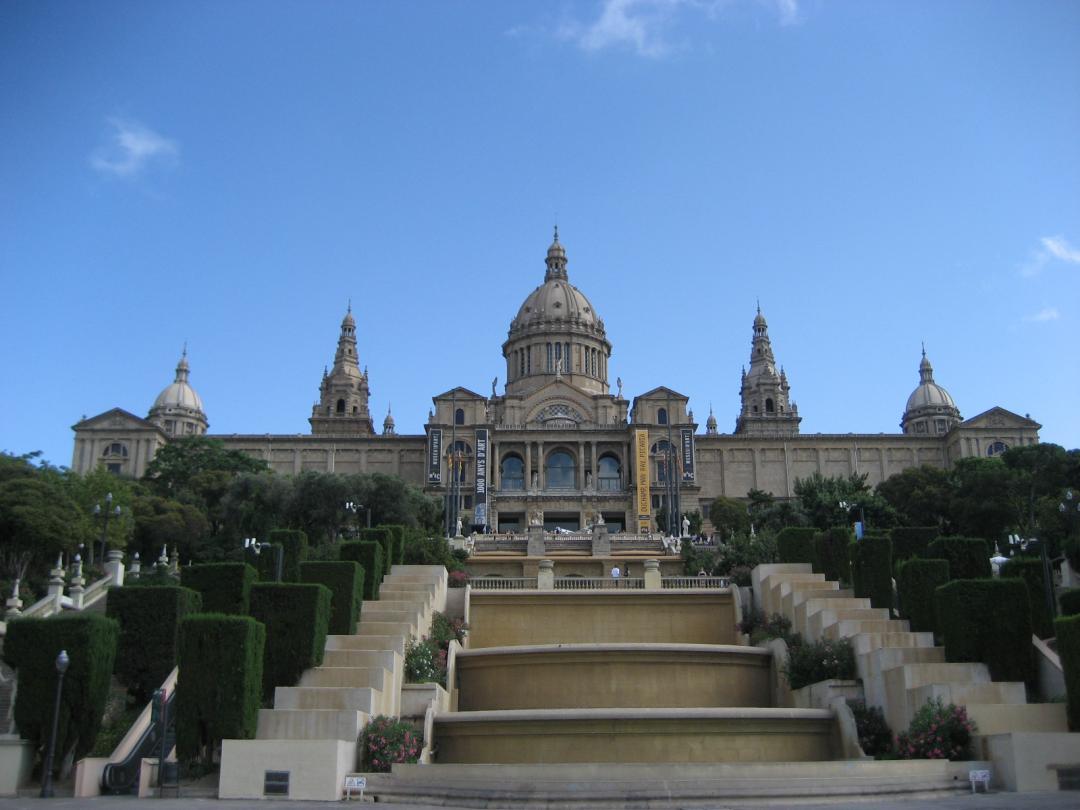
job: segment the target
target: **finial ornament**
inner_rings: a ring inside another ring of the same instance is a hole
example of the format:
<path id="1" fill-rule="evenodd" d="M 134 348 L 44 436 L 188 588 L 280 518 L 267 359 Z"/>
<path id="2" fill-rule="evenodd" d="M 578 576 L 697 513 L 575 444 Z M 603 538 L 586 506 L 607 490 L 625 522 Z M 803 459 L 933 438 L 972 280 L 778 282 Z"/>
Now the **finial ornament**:
<path id="1" fill-rule="evenodd" d="M 183 343 L 182 352 L 182 357 L 186 358 L 187 352 L 187 340 L 185 339 Z"/>
<path id="2" fill-rule="evenodd" d="M 347 300 L 347 313 L 351 313 L 351 298 L 350 296 Z"/>
<path id="3" fill-rule="evenodd" d="M 926 341 L 922 341 L 921 343 L 922 351 L 922 355 L 924 358 L 926 357 L 925 342 Z"/>
<path id="4" fill-rule="evenodd" d="M 558 230 L 558 226 L 556 223 L 554 226 L 554 242 L 558 244 L 559 238 Z"/>

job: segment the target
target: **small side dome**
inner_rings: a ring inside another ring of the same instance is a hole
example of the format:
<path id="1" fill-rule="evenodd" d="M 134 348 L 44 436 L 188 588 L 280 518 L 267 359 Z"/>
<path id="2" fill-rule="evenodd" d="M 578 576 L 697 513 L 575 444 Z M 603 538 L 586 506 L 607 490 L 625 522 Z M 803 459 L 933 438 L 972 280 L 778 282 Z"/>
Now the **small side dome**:
<path id="1" fill-rule="evenodd" d="M 391 435 L 395 433 L 395 421 L 388 405 L 388 411 L 383 423 L 383 431 L 384 435 Z"/>

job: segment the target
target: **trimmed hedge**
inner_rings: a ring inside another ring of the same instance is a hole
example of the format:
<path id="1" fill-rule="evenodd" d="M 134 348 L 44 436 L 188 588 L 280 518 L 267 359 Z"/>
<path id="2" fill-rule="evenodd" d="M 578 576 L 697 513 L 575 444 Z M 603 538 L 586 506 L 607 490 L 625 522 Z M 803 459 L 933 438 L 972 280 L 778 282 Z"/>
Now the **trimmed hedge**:
<path id="1" fill-rule="evenodd" d="M 209 765 L 222 739 L 250 739 L 255 736 L 259 711 L 266 628 L 252 618 L 220 614 L 196 614 L 187 617 L 180 623 L 179 662 L 180 672 L 176 697 L 176 740 L 179 759 L 186 762 L 199 761 Z"/>
<path id="2" fill-rule="evenodd" d="M 406 526 L 398 524 L 382 524 L 381 527 L 389 531 L 391 536 L 391 542 L 394 552 L 392 559 L 394 564 L 403 564 L 406 542 Z"/>
<path id="3" fill-rule="evenodd" d="M 115 674 L 137 701 L 146 703 L 176 665 L 179 624 L 185 616 L 200 612 L 202 603 L 201 593 L 191 589 L 177 586 L 172 587 L 129 585 L 109 590 L 105 614 L 119 623 L 120 631 Z"/>
<path id="4" fill-rule="evenodd" d="M 1057 646 L 1062 666 L 1066 689 L 1068 722 L 1070 730 L 1074 732 L 1080 731 L 1080 615 L 1070 615 L 1056 620 L 1054 624 L 1057 641 Z"/>
<path id="5" fill-rule="evenodd" d="M 814 549 L 814 537 L 817 530 L 811 527 L 786 527 L 777 534 L 777 545 L 780 563 L 800 563 L 813 564 L 815 560 Z"/>
<path id="6" fill-rule="evenodd" d="M 910 622 L 911 630 L 917 632 L 938 632 L 938 624 L 935 609 L 935 590 L 950 581 L 948 561 L 912 558 L 899 563 L 897 571 L 897 588 L 900 612 L 900 616 Z"/>
<path id="7" fill-rule="evenodd" d="M 989 559 L 990 555 L 986 541 L 978 538 L 956 537 L 941 537 L 929 544 L 927 551 L 927 558 L 948 560 L 952 579 L 981 579 L 990 578 L 992 573 Z"/>
<path id="8" fill-rule="evenodd" d="M 936 611 L 945 646 L 947 662 L 983 662 L 989 667 L 991 678 L 996 681 L 1031 681 L 1035 675 L 1031 641 L 1032 633 L 1030 602 L 1026 585 L 1019 579 L 956 579 L 936 590 Z"/>
<path id="9" fill-rule="evenodd" d="M 1041 558 L 1013 558 L 1001 566 L 1000 576 L 1004 578 L 1021 578 L 1028 588 L 1033 629 L 1040 639 L 1051 638 L 1054 632 L 1053 622 L 1046 600 L 1045 582 L 1043 564 Z"/>
<path id="10" fill-rule="evenodd" d="M 893 603 L 892 572 L 892 542 L 887 534 L 864 535 L 863 539 L 854 543 L 853 578 L 856 584 L 855 597 L 870 597 L 872 608 L 881 608 L 892 609 Z"/>
<path id="11" fill-rule="evenodd" d="M 1074 588 L 1062 592 L 1059 597 L 1059 604 L 1062 617 L 1080 614 L 1080 588 Z"/>
<path id="12" fill-rule="evenodd" d="M 913 557 L 928 558 L 927 551 L 929 544 L 937 538 L 940 534 L 938 527 L 894 527 L 890 532 L 893 548 L 893 558 L 895 564 Z"/>
<path id="13" fill-rule="evenodd" d="M 364 570 L 364 599 L 370 601 L 378 599 L 378 595 L 383 571 L 383 547 L 380 542 L 352 541 L 340 544 L 340 560 L 345 561 L 353 561 L 359 563 Z"/>
<path id="14" fill-rule="evenodd" d="M 306 560 L 308 556 L 308 540 L 305 532 L 301 530 L 287 529 L 275 529 L 269 533 L 269 543 L 283 545 L 284 551 L 282 582 L 300 582 L 300 563 Z M 276 566 L 276 558 L 273 554 L 274 560 Z"/>
<path id="15" fill-rule="evenodd" d="M 379 570 L 378 577 L 380 582 L 385 574 L 389 574 L 394 561 L 394 538 L 390 530 L 384 526 L 362 529 L 359 538 L 360 542 L 378 542 L 382 547 L 383 569 Z"/>
<path id="16" fill-rule="evenodd" d="M 852 575 L 849 560 L 849 545 L 854 539 L 853 531 L 845 527 L 834 527 L 817 533 L 814 538 L 815 570 L 825 574 L 826 580 L 847 583 L 852 582 Z"/>
<path id="17" fill-rule="evenodd" d="M 249 608 L 249 598 L 251 586 L 259 578 L 256 569 L 246 563 L 213 563 L 192 565 L 181 569 L 181 586 L 200 592 L 202 599 L 202 612 L 241 615 L 247 615 Z"/>
<path id="18" fill-rule="evenodd" d="M 330 617 L 331 590 L 319 584 L 279 583 L 262 583 L 253 586 L 251 594 L 251 616 L 266 626 L 266 643 L 263 664 L 262 693 L 265 700 L 272 700 L 276 686 L 290 686 L 295 685 L 304 671 L 322 663 Z"/>
<path id="19" fill-rule="evenodd" d="M 365 575 L 364 569 L 355 561 L 325 562 L 308 561 L 300 564 L 301 580 L 305 583 L 315 583 L 327 586 L 332 592 L 331 610 L 328 633 L 338 635 L 351 635 L 355 632 L 363 598 L 363 590 Z"/>
<path id="20" fill-rule="evenodd" d="M 4 660 L 19 673 L 15 699 L 15 724 L 23 738 L 31 741 L 36 749 L 48 744 L 56 698 L 56 659 L 61 650 L 67 650 L 69 662 L 60 703 L 60 721 L 57 727 L 55 766 L 57 772 L 68 753 L 74 752 L 75 759 L 79 759 L 94 747 L 109 694 L 120 627 L 114 620 L 93 612 L 81 612 L 44 619 L 16 619 L 8 623 L 4 649 Z"/>

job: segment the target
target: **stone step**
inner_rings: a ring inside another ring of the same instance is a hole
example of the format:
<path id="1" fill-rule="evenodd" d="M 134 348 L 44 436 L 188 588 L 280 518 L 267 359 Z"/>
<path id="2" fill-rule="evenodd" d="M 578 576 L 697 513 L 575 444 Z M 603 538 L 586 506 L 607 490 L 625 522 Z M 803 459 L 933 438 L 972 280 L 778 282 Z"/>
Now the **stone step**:
<path id="1" fill-rule="evenodd" d="M 423 600 L 419 599 L 415 600 L 403 599 L 384 599 L 380 598 L 379 600 L 367 600 L 363 601 L 361 607 L 362 611 L 366 611 L 372 609 L 418 613 L 426 612 L 426 606 Z"/>
<path id="2" fill-rule="evenodd" d="M 294 740 L 337 739 L 356 742 L 368 718 L 368 713 L 352 710 L 272 709 L 260 709 L 257 726 L 256 739 L 267 740 L 271 739 Z"/>
<path id="3" fill-rule="evenodd" d="M 822 610 L 833 608 L 838 604 L 844 608 L 871 608 L 870 600 L 866 598 L 855 598 L 850 590 L 836 590 L 834 591 L 812 591 L 807 593 L 812 594 L 794 606 L 792 612 L 784 614 L 792 617 L 793 628 L 796 632 L 805 633 L 809 617 Z"/>
<path id="4" fill-rule="evenodd" d="M 918 662 L 904 664 L 885 671 L 884 676 L 887 684 L 896 683 L 904 688 L 911 689 L 930 684 L 965 683 L 991 683 L 988 667 L 981 663 L 958 663 Z"/>
<path id="5" fill-rule="evenodd" d="M 321 666 L 306 671 L 302 674 L 299 686 L 324 687 L 341 687 L 354 688 L 369 687 L 384 692 L 393 686 L 394 681 L 392 673 L 382 667 L 337 667 Z"/>
<path id="6" fill-rule="evenodd" d="M 910 632 L 909 622 L 905 620 L 888 620 L 878 621 L 856 620 L 846 620 L 837 622 L 824 629 L 823 637 L 833 640 L 848 638 L 860 633 L 881 633 Z"/>
<path id="7" fill-rule="evenodd" d="M 824 574 L 803 572 L 805 573 L 777 573 L 769 574 L 762 582 L 762 607 L 767 616 L 779 612 L 782 607 L 780 589 L 781 584 L 797 581 L 802 582 L 818 582 L 822 583 L 826 581 Z"/>
<path id="8" fill-rule="evenodd" d="M 416 633 L 416 625 L 411 622 L 368 620 L 362 616 L 358 628 L 358 634 L 363 635 L 369 634 L 381 636 L 390 635 L 400 635 L 411 639 Z"/>
<path id="9" fill-rule="evenodd" d="M 786 580 L 780 583 L 779 592 L 778 612 L 790 618 L 792 609 L 797 599 L 799 593 L 810 590 L 823 590 L 835 591 L 839 590 L 839 583 L 827 581 Z"/>
<path id="10" fill-rule="evenodd" d="M 361 614 L 361 626 L 369 625 L 374 622 L 385 623 L 399 623 L 408 625 L 410 634 L 416 634 L 421 624 L 421 616 L 419 611 L 404 611 L 389 609 L 381 609 L 377 607 L 364 608 Z"/>
<path id="11" fill-rule="evenodd" d="M 794 619 L 798 607 L 808 599 L 815 598 L 842 598 L 853 597 L 853 590 L 839 588 L 839 583 L 827 581 L 823 583 L 804 583 L 806 587 L 792 590 L 782 598 L 781 613 L 790 618 Z"/>
<path id="12" fill-rule="evenodd" d="M 358 635 L 328 635 L 325 650 L 348 650 L 379 651 L 386 650 L 395 652 L 403 656 L 405 652 L 406 639 L 402 634 L 384 635 L 368 634 Z"/>
<path id="13" fill-rule="evenodd" d="M 863 682 L 865 697 L 868 705 L 883 707 L 886 698 L 884 675 L 886 671 L 905 664 L 922 663 L 945 663 L 944 649 L 940 647 L 878 647 L 867 653 L 856 655 L 856 663 L 859 676 Z"/>
<path id="14" fill-rule="evenodd" d="M 984 736 L 1017 732 L 1068 732 L 1066 703 L 1020 704 L 983 704 L 973 703 L 966 706 L 968 717 L 975 722 L 978 734 Z"/>
<path id="15" fill-rule="evenodd" d="M 343 796 L 344 776 L 356 767 L 357 742 L 334 739 L 315 740 L 224 740 L 222 744 L 221 764 L 217 795 L 218 799 L 265 799 L 264 782 L 267 771 L 283 771 L 289 774 L 288 799 L 338 802 Z"/>
<path id="16" fill-rule="evenodd" d="M 437 594 L 437 587 L 433 585 L 415 584 L 386 584 L 380 587 L 380 602 L 384 599 L 391 600 L 405 600 L 427 605 L 434 604 Z"/>
<path id="17" fill-rule="evenodd" d="M 412 584 L 431 585 L 436 587 L 440 587 L 440 583 L 437 579 L 421 574 L 401 574 L 393 573 L 388 575 L 384 576 L 382 584 Z"/>
<path id="18" fill-rule="evenodd" d="M 322 667 L 349 667 L 353 668 L 368 667 L 379 667 L 393 672 L 395 668 L 402 665 L 402 656 L 394 651 L 384 650 L 329 649 L 324 652 Z"/>
<path id="19" fill-rule="evenodd" d="M 805 633 L 810 640 L 816 641 L 822 638 L 825 629 L 834 624 L 845 621 L 888 621 L 890 617 L 888 609 L 876 609 L 868 606 L 864 607 L 854 605 L 848 606 L 847 600 L 834 600 L 838 605 L 827 607 L 807 615 Z M 860 603 L 867 600 L 859 600 L 851 599 L 850 603 Z"/>
<path id="20" fill-rule="evenodd" d="M 909 632 L 876 632 L 858 633 L 851 637 L 856 656 L 863 655 L 877 649 L 891 647 L 934 647 L 933 633 L 927 632 Z"/>
<path id="21" fill-rule="evenodd" d="M 375 689 L 368 687 L 343 688 L 339 687 L 276 687 L 274 701 L 275 709 L 330 710 L 350 710 L 362 712 L 370 715 L 378 713 L 381 695 Z"/>

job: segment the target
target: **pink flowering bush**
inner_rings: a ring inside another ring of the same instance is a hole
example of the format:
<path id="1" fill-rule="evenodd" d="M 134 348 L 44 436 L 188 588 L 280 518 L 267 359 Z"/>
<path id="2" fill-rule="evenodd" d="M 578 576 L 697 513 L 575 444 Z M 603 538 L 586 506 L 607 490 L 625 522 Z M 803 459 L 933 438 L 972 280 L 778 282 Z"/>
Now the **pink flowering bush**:
<path id="1" fill-rule="evenodd" d="M 417 763 L 423 744 L 422 737 L 409 723 L 390 717 L 380 715 L 371 719 L 365 728 L 362 736 L 363 754 L 361 768 L 367 772 L 389 772 L 394 763 Z"/>
<path id="2" fill-rule="evenodd" d="M 464 588 L 469 580 L 469 576 L 467 572 L 463 571 L 450 571 L 448 574 L 448 587 L 453 588 Z"/>
<path id="3" fill-rule="evenodd" d="M 936 759 L 965 760 L 971 758 L 972 735 L 977 731 L 975 723 L 968 718 L 965 707 L 952 704 L 944 705 L 940 697 L 929 700 L 918 710 L 907 731 L 897 737 L 896 754 L 904 759 Z"/>

